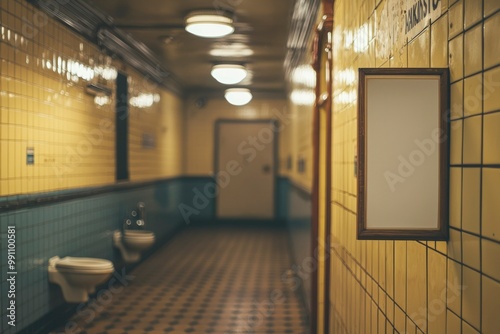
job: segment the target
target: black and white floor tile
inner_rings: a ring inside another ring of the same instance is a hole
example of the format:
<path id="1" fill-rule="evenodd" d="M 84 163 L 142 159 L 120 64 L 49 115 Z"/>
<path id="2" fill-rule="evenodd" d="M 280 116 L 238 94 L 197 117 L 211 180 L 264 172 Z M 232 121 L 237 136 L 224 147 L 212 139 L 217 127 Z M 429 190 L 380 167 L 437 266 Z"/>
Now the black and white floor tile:
<path id="1" fill-rule="evenodd" d="M 262 227 L 216 225 L 208 226 L 188 227 L 131 272 L 131 278 L 122 289 L 117 288 L 79 311 L 70 321 L 71 333 L 91 334 L 180 333 L 211 333 L 220 334 L 243 333 L 251 334 L 266 333 L 308 333 L 308 318 L 302 302 L 284 278 L 291 265 L 286 230 L 275 227 Z"/>

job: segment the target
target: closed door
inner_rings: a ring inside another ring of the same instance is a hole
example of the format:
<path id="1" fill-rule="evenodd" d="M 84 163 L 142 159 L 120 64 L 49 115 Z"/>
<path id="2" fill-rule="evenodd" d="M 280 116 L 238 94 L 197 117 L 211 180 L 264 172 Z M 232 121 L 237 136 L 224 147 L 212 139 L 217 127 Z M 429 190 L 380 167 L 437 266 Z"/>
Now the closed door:
<path id="1" fill-rule="evenodd" d="M 275 177 L 275 159 L 276 133 L 273 121 L 267 120 L 265 121 L 219 121 L 216 126 L 216 178 L 219 190 L 217 201 L 217 218 L 252 219 L 274 219 Z"/>

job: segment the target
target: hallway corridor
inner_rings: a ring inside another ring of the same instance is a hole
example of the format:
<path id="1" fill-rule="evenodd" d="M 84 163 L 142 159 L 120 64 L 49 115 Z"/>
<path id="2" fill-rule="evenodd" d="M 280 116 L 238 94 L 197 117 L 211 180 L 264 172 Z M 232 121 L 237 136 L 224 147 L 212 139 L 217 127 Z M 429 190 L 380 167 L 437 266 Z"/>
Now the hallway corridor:
<path id="1" fill-rule="evenodd" d="M 86 309 L 81 310 L 64 326 L 74 329 L 65 331 L 63 327 L 50 333 L 114 334 L 155 333 L 302 333 L 308 333 L 308 321 L 303 303 L 292 289 L 285 284 L 287 271 L 292 265 L 288 250 L 288 238 L 285 228 L 218 225 L 214 226 L 189 226 L 132 271 L 126 278 L 125 288 L 111 288 L 110 298 L 104 298 L 105 293 L 98 291 L 104 297 L 93 306 L 91 301 Z"/>

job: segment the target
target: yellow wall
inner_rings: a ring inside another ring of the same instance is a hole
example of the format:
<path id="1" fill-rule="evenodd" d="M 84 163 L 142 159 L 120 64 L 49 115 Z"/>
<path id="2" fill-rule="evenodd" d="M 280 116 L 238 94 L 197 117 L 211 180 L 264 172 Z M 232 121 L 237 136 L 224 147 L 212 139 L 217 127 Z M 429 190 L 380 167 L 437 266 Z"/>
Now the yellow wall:
<path id="1" fill-rule="evenodd" d="M 183 168 L 183 158 L 184 152 L 182 139 L 184 126 L 183 119 L 183 104 L 181 100 L 173 94 L 167 91 L 161 91 L 158 89 L 154 89 L 160 96 L 160 101 L 152 106 L 144 109 L 130 107 L 129 130 L 129 152 L 130 180 L 134 181 L 143 180 L 149 180 L 161 177 L 168 177 L 182 174 Z M 144 134 L 151 134 L 154 136 L 155 146 L 151 148 L 144 148 L 142 142 Z M 140 80 L 140 76 L 133 77 Z"/>
<path id="2" fill-rule="evenodd" d="M 178 174 L 182 168 L 179 158 L 180 130 L 182 105 L 177 97 L 145 82 L 141 75 L 125 67 L 120 62 L 108 60 L 97 47 L 39 11 L 25 1 L 19 0 L 5 0 L 0 3 L 1 20 L 0 43 L 1 79 L 0 86 L 0 196 L 111 184 L 115 182 L 114 94 L 110 104 L 100 107 L 95 104 L 92 96 L 85 93 L 85 86 L 88 82 L 81 77 L 77 79 L 69 64 L 77 62 L 90 70 L 107 62 L 114 67 L 120 68 L 131 76 L 131 93 L 159 93 L 162 101 L 149 108 L 138 110 L 130 108 L 130 162 L 131 180 L 149 179 Z M 144 132 L 155 134 L 157 145 L 152 149 L 144 149 L 139 145 Z M 34 148 L 35 165 L 26 165 L 26 147 Z M 114 80 L 108 80 L 105 84 L 114 91 Z"/>
<path id="3" fill-rule="evenodd" d="M 330 333 L 393 333 L 394 328 L 400 333 L 496 333 L 500 327 L 498 314 L 500 295 L 500 229 L 498 205 L 500 201 L 500 136 L 500 47 L 498 31 L 500 31 L 500 2 L 496 0 L 440 1 L 441 15 L 428 26 L 416 32 L 414 38 L 405 39 L 402 5 L 416 1 L 376 0 L 336 0 L 334 6 L 334 77 L 333 161 L 332 258 Z M 357 71 L 358 67 L 449 67 L 451 76 L 451 100 L 453 119 L 451 126 L 450 211 L 451 238 L 449 242 L 402 241 L 356 241 L 356 181 L 353 170 L 356 143 Z"/>
<path id="4" fill-rule="evenodd" d="M 311 66 L 312 62 L 312 55 L 308 55 L 297 67 L 291 70 L 288 80 L 289 87 L 288 106 L 290 124 L 284 130 L 280 139 L 280 161 L 282 161 L 280 173 L 289 177 L 290 181 L 309 192 L 312 190 L 313 166 L 312 159 L 313 149 L 312 144 L 313 136 L 312 132 L 313 118 L 314 92 L 316 81 L 316 73 Z M 303 172 L 299 172 L 298 167 L 298 163 L 301 158 L 305 161 L 305 168 Z M 292 164 L 289 170 L 286 163 L 289 157 L 291 157 Z M 309 44 L 312 44 L 313 32 L 310 38 Z M 300 98 L 294 98 L 297 94 Z M 312 99 L 309 98 L 311 94 Z"/>
<path id="5" fill-rule="evenodd" d="M 288 176 L 290 180 L 306 190 L 311 191 L 312 185 L 312 176 L 313 172 L 312 157 L 312 105 L 300 105 L 289 103 L 290 117 L 291 123 L 284 131 L 281 140 L 280 151 L 281 173 Z M 298 162 L 302 157 L 305 161 L 305 169 L 302 173 L 298 171 Z M 286 163 L 289 156 L 291 156 L 292 164 L 292 168 L 288 171 Z"/>
<path id="6" fill-rule="evenodd" d="M 185 113 L 184 117 L 185 125 L 185 131 L 184 135 L 185 149 L 188 154 L 185 155 L 185 173 L 188 175 L 212 175 L 214 166 L 214 150 L 215 122 L 219 119 L 242 119 L 246 120 L 261 119 L 278 119 L 283 130 L 278 132 L 286 131 L 289 124 L 289 118 L 285 100 L 283 99 L 254 99 L 247 105 L 238 107 L 230 105 L 225 99 L 219 98 L 207 98 L 205 106 L 199 107 L 196 103 L 196 98 L 189 98 L 185 105 Z"/>

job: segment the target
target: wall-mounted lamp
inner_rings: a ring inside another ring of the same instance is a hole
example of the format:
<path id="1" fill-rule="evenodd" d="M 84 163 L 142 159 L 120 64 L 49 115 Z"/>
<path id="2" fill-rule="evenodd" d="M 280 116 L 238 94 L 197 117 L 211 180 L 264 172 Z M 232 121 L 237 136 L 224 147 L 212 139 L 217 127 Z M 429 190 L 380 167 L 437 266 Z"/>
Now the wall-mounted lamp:
<path id="1" fill-rule="evenodd" d="M 230 88 L 225 91 L 225 97 L 227 101 L 231 104 L 236 106 L 240 106 L 245 105 L 251 101 L 253 96 L 252 95 L 249 89 L 245 88 Z"/>
<path id="2" fill-rule="evenodd" d="M 242 65 L 234 64 L 220 64 L 213 66 L 211 73 L 212 77 L 213 77 L 219 82 L 227 85 L 236 84 L 240 82 L 247 76 L 247 72 L 246 68 Z"/>
<path id="3" fill-rule="evenodd" d="M 200 37 L 209 38 L 216 38 L 228 35 L 234 32 L 233 19 L 231 13 L 222 11 L 217 11 L 201 10 L 189 13 L 185 20 L 185 29 L 190 33 Z"/>

